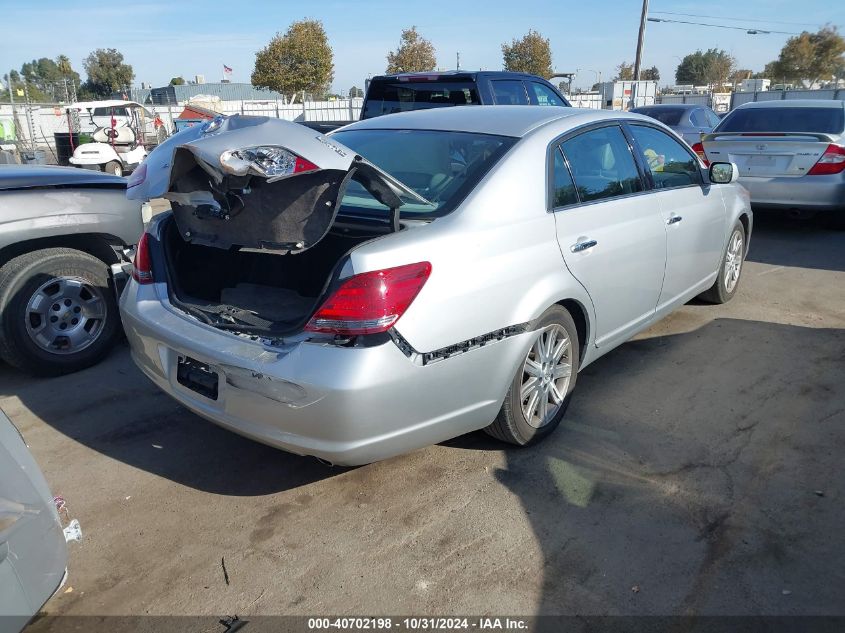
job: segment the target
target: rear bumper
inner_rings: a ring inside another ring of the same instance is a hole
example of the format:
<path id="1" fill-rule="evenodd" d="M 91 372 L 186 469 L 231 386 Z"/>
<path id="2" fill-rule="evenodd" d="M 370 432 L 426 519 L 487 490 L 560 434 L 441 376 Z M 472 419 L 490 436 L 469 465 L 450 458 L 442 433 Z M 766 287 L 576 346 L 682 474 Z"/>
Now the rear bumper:
<path id="1" fill-rule="evenodd" d="M 821 211 L 832 210 L 845 210 L 845 172 L 833 175 L 763 178 L 759 177 L 741 177 L 739 181 L 751 194 L 751 204 L 756 208 L 783 209 L 804 209 Z"/>
<path id="2" fill-rule="evenodd" d="M 154 286 L 141 286 L 131 280 L 120 298 L 121 315 L 134 360 L 148 378 L 187 408 L 223 427 L 266 444 L 298 454 L 315 456 L 336 464 L 359 465 L 403 453 L 485 427 L 495 418 L 513 373 L 530 343 L 531 333 L 524 333 L 426 366 L 411 361 L 390 341 L 370 347 L 345 347 L 302 341 L 274 348 L 206 326 L 162 303 Z M 179 356 L 188 356 L 204 363 L 219 375 L 217 400 L 211 400 L 178 383 L 176 369 Z"/>

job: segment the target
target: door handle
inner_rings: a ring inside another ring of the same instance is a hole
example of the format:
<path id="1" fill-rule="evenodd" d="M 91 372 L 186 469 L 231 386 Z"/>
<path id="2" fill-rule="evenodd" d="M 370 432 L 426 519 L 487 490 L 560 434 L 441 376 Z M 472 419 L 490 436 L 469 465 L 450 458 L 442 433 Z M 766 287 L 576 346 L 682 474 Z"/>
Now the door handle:
<path id="1" fill-rule="evenodd" d="M 575 244 L 570 247 L 571 252 L 575 253 L 584 251 L 594 247 L 598 244 L 596 240 L 585 240 L 587 241 L 582 241 Z"/>
<path id="2" fill-rule="evenodd" d="M 675 224 L 681 221 L 682 221 L 683 217 L 678 215 L 673 214 L 667 219 L 666 223 L 669 225 Z"/>

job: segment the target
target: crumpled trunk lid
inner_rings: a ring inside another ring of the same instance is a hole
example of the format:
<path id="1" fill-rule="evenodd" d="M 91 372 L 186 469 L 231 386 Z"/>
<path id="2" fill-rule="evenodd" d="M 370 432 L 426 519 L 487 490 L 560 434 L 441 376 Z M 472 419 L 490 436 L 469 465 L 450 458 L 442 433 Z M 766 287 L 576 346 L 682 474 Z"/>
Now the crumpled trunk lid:
<path id="1" fill-rule="evenodd" d="M 187 129 L 169 138 L 148 156 L 142 182 L 130 181 L 127 195 L 131 198 L 147 199 L 159 197 L 169 198 L 181 237 L 188 242 L 225 249 L 235 248 L 276 252 L 282 254 L 299 253 L 312 247 L 325 237 L 335 220 L 346 186 L 350 179 L 360 182 L 378 201 L 394 210 L 394 225 L 404 196 L 419 199 L 416 193 L 349 149 L 306 127 L 285 120 L 234 115 Z"/>

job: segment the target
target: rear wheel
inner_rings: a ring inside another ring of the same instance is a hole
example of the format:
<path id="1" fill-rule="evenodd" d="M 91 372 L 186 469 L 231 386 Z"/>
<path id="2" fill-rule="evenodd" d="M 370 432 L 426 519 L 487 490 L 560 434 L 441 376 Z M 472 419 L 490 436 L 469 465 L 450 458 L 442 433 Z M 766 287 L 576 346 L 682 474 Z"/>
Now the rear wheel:
<path id="1" fill-rule="evenodd" d="M 10 261 L 0 269 L 0 357 L 11 365 L 38 375 L 56 375 L 76 371 L 94 364 L 106 354 L 118 331 L 118 316 L 116 303 L 110 286 L 107 264 L 92 256 L 72 249 L 52 248 L 27 253 Z"/>
<path id="2" fill-rule="evenodd" d="M 121 163 L 117 161 L 110 161 L 104 166 L 103 170 L 105 173 L 112 174 L 118 176 L 122 176 L 123 172 Z"/>
<path id="3" fill-rule="evenodd" d="M 535 442 L 548 435 L 559 425 L 568 407 L 571 395 L 575 385 L 579 363 L 579 346 L 576 326 L 569 312 L 560 306 L 552 306 L 540 319 L 531 345 L 515 375 L 496 419 L 485 431 L 500 440 L 521 446 Z"/>
<path id="4" fill-rule="evenodd" d="M 745 231 L 741 222 L 737 222 L 734 226 L 725 249 L 717 278 L 713 286 L 705 292 L 700 294 L 699 298 L 710 303 L 719 304 L 725 303 L 733 298 L 738 287 L 746 250 L 745 245 Z"/>

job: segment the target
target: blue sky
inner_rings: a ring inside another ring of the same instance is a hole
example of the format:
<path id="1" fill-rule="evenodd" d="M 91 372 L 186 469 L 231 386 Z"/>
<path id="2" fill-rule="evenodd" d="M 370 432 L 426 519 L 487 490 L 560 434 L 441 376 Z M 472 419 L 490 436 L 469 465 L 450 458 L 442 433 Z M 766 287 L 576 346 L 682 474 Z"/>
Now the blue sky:
<path id="1" fill-rule="evenodd" d="M 207 0 L 203 2 L 145 0 L 117 1 L 3 0 L 4 14 L 15 18 L 16 29 L 5 29 L 0 51 L 2 74 L 32 58 L 67 54 L 84 79 L 82 60 L 93 48 L 117 47 L 136 71 L 136 83 L 166 84 L 172 76 L 205 75 L 207 81 L 219 80 L 224 62 L 235 70 L 231 80 L 249 82 L 256 51 L 293 21 L 305 17 L 323 20 L 334 54 L 336 91 L 345 91 L 353 85 L 362 86 L 367 76 L 384 72 L 386 53 L 397 46 L 402 28 L 413 25 L 434 44 L 441 68 L 455 68 L 455 53 L 460 51 L 462 69 L 501 69 L 501 44 L 534 28 L 550 39 L 556 72 L 580 72 L 573 85 L 590 87 L 599 71 L 606 80 L 622 60 L 634 61 L 641 0 L 536 0 L 468 2 L 457 0 L 432 0 L 409 2 L 405 0 L 309 1 Z M 829 0 L 745 0 L 740 3 L 670 0 L 650 0 L 651 16 L 783 31 L 814 30 L 823 23 L 845 26 L 845 2 Z M 648 23 L 643 62 L 645 67 L 658 66 L 662 84 L 674 83 L 674 70 L 682 56 L 699 48 L 720 47 L 735 55 L 740 66 L 758 70 L 776 56 L 789 35 L 749 35 L 741 31 L 678 24 Z M 668 12 L 727 16 L 720 19 L 671 16 L 656 12 Z"/>

